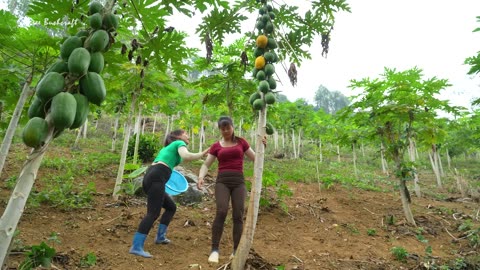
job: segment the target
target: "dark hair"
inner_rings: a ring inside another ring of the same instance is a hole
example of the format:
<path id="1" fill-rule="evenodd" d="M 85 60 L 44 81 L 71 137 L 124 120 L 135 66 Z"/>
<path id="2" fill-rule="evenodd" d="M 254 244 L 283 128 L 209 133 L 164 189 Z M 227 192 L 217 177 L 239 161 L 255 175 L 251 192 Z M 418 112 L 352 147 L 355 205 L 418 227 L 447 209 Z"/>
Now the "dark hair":
<path id="1" fill-rule="evenodd" d="M 230 126 L 234 127 L 233 122 L 233 121 L 230 117 L 226 116 L 221 116 L 218 121 L 217 124 L 219 129 L 223 127 Z M 237 136 L 236 138 L 234 131 L 232 134 L 232 141 L 235 142 L 236 142 Z"/>
<path id="2" fill-rule="evenodd" d="M 164 146 L 168 146 L 171 143 L 177 140 L 179 140 L 179 138 L 184 132 L 185 134 L 185 130 L 181 129 L 176 129 L 178 130 L 171 131 L 167 136 L 164 143 Z"/>

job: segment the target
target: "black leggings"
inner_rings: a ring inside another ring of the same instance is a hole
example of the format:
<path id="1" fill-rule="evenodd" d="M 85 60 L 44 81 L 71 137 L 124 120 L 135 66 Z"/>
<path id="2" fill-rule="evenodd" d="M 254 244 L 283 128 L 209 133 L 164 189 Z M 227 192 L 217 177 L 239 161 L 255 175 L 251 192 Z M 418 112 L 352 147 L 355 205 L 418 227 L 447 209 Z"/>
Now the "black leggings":
<path id="1" fill-rule="evenodd" d="M 159 222 L 168 226 L 176 211 L 176 204 L 168 194 L 165 194 L 165 185 L 169 178 L 172 172 L 170 168 L 162 164 L 157 164 L 149 167 L 143 179 L 143 189 L 147 196 L 147 213 L 140 223 L 137 231 L 143 234 L 148 234 L 156 219 L 160 216 L 161 208 L 166 208 Z"/>
<path id="2" fill-rule="evenodd" d="M 215 188 L 216 208 L 217 206 L 216 213 L 212 228 L 212 250 L 218 250 L 220 241 L 224 227 L 224 223 L 228 212 L 230 197 L 232 204 L 233 232 L 233 245 L 234 251 L 238 247 L 243 230 L 243 223 L 244 205 L 247 193 L 244 180 L 244 177 L 242 173 L 234 172 L 223 172 L 218 175 Z"/>

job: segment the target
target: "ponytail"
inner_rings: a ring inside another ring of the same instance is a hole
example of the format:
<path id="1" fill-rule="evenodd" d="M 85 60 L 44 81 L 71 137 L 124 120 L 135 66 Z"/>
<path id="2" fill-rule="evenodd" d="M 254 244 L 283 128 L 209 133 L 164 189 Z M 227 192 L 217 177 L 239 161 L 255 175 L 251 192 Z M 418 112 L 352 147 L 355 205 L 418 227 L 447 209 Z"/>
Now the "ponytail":
<path id="1" fill-rule="evenodd" d="M 179 140 L 179 138 L 184 132 L 185 134 L 185 130 L 181 129 L 177 129 L 179 130 L 175 130 L 169 133 L 166 138 L 164 144 L 164 146 L 167 146 L 171 143 L 177 140 Z"/>

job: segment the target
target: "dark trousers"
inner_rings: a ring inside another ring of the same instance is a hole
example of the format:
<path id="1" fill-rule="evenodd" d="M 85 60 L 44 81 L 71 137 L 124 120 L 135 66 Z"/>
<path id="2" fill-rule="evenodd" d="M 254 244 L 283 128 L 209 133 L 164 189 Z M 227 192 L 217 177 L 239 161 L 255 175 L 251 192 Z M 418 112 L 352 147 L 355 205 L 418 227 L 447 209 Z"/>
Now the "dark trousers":
<path id="1" fill-rule="evenodd" d="M 243 174 L 238 172 L 223 172 L 218 175 L 215 188 L 216 210 L 216 214 L 212 228 L 212 250 L 218 250 L 221 237 L 223 232 L 225 219 L 228 213 L 229 204 L 230 198 L 232 203 L 233 233 L 233 247 L 235 251 L 240 241 L 243 230 L 243 222 L 244 206 L 247 192 L 246 189 Z"/>
<path id="2" fill-rule="evenodd" d="M 157 164 L 150 167 L 149 168 L 146 173 L 143 180 L 143 189 L 147 196 L 147 213 L 140 223 L 137 231 L 143 234 L 148 234 L 155 221 L 160 216 L 161 208 L 166 208 L 159 222 L 168 226 L 176 211 L 176 204 L 168 194 L 165 194 L 165 184 L 169 179 L 172 172 L 170 168 L 162 164 Z"/>

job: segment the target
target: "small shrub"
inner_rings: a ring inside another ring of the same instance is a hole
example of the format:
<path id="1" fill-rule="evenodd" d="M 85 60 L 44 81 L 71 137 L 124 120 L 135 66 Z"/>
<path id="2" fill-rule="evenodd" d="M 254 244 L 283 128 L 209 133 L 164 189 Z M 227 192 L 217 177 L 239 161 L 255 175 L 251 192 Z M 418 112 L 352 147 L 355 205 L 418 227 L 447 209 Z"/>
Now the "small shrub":
<path id="1" fill-rule="evenodd" d="M 395 259 L 396 260 L 403 262 L 407 262 L 406 261 L 408 254 L 408 253 L 405 248 L 401 247 L 393 247 L 391 250 L 391 252 Z"/>
<path id="2" fill-rule="evenodd" d="M 97 258 L 95 254 L 92 252 L 90 252 L 80 259 L 80 267 L 85 268 L 89 268 L 95 266 L 97 262 Z"/>
<path id="3" fill-rule="evenodd" d="M 472 220 L 468 219 L 469 220 L 465 220 L 463 223 L 459 225 L 458 230 L 458 231 L 463 232 L 465 232 L 471 230 L 473 228 L 473 224 Z"/>
<path id="4" fill-rule="evenodd" d="M 28 270 L 36 268 L 40 266 L 47 268 L 51 268 L 51 262 L 56 253 L 55 249 L 49 246 L 44 242 L 39 245 L 35 245 L 31 246 L 29 251 L 26 254 L 27 256 L 25 260 L 20 264 L 19 269 L 22 270 Z"/>
<path id="5" fill-rule="evenodd" d="M 138 157 L 143 163 L 147 163 L 152 162 L 162 145 L 158 137 L 154 135 L 150 134 L 144 134 L 139 136 L 139 140 Z M 135 137 L 132 137 L 129 141 L 128 149 L 127 152 L 127 156 L 132 159 L 134 155 L 135 143 Z"/>
<path id="6" fill-rule="evenodd" d="M 389 225 L 394 225 L 396 223 L 396 219 L 394 215 L 388 215 L 386 218 L 386 224 Z"/>
<path id="7" fill-rule="evenodd" d="M 9 177 L 9 178 L 5 180 L 5 188 L 7 188 L 9 190 L 13 190 L 16 185 L 17 180 L 17 176 L 13 176 Z"/>
<path id="8" fill-rule="evenodd" d="M 370 236 L 376 236 L 377 233 L 375 229 L 367 229 L 367 235 Z"/>
<path id="9" fill-rule="evenodd" d="M 424 229 L 422 227 L 418 227 L 416 231 L 417 232 L 416 236 L 417 240 L 418 240 L 423 243 L 428 243 L 428 241 L 423 235 Z"/>

